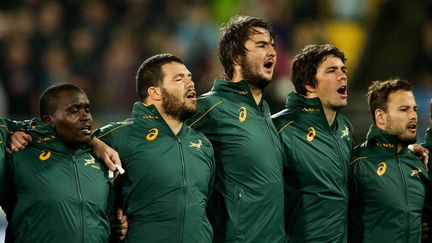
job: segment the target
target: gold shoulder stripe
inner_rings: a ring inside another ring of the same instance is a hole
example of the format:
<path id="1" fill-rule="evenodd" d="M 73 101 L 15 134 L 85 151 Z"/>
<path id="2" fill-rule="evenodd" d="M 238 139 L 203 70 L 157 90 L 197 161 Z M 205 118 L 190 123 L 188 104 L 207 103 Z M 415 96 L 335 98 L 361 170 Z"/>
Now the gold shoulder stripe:
<path id="1" fill-rule="evenodd" d="M 278 132 L 279 133 L 283 131 L 281 130 L 283 130 L 288 126 L 294 122 L 295 121 L 290 121 L 282 127 Z"/>
<path id="2" fill-rule="evenodd" d="M 368 157 L 365 156 L 363 157 L 359 157 L 350 162 L 350 166 L 351 165 L 362 159 L 366 159 Z"/>
<path id="3" fill-rule="evenodd" d="M 222 102 L 222 100 L 219 101 L 211 107 L 204 113 L 193 122 L 188 126 L 191 127 L 200 120 L 211 111 L 211 110 Z"/>
<path id="4" fill-rule="evenodd" d="M 106 132 L 107 133 L 102 134 L 96 138 L 100 138 L 105 136 L 114 131 L 118 129 L 126 126 L 134 124 L 132 123 L 134 122 L 126 124 L 125 124 L 117 127 L 111 130 Z"/>

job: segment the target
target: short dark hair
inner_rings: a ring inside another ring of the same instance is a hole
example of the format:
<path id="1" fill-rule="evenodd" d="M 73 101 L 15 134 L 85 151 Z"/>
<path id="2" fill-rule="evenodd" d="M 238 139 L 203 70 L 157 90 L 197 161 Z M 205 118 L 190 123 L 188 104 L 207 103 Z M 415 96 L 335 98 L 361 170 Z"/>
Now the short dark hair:
<path id="1" fill-rule="evenodd" d="M 163 54 L 158 54 L 151 57 L 147 59 L 142 63 L 137 72 L 136 79 L 136 90 L 138 95 L 143 102 L 149 95 L 147 91 L 149 87 L 153 86 L 157 87 L 161 85 L 163 81 L 164 75 L 162 71 L 162 65 L 173 62 L 184 64 L 183 60 L 176 56 L 168 53 L 161 53 Z"/>
<path id="2" fill-rule="evenodd" d="M 311 45 L 307 45 L 299 54 L 297 54 L 294 58 L 292 62 L 291 71 L 291 79 L 297 93 L 302 95 L 306 95 L 306 85 L 309 85 L 315 88 L 319 85 L 318 84 L 315 78 L 317 71 L 318 66 L 324 61 L 327 56 L 332 55 L 337 57 L 344 63 L 346 62 L 346 58 L 344 53 L 336 47 L 330 44 L 323 44 L 321 45 L 315 44 Z"/>
<path id="3" fill-rule="evenodd" d="M 368 88 L 367 96 L 367 100 L 369 105 L 369 109 L 371 113 L 374 124 L 376 124 L 375 113 L 376 109 L 380 109 L 386 112 L 388 107 L 387 106 L 388 98 L 390 94 L 395 92 L 399 90 L 412 91 L 412 85 L 408 82 L 399 78 L 393 78 L 383 81 L 373 81 L 371 85 Z"/>
<path id="4" fill-rule="evenodd" d="M 86 94 L 82 89 L 77 86 L 73 84 L 67 83 L 62 83 L 60 84 L 56 84 L 49 87 L 43 92 L 40 98 L 39 104 L 40 112 L 40 116 L 43 120 L 43 118 L 48 115 L 51 115 L 56 112 L 57 108 L 57 102 L 61 94 L 62 93 L 68 91 L 72 91 L 81 93 Z"/>
<path id="5" fill-rule="evenodd" d="M 251 35 L 252 35 L 258 32 L 254 28 L 262 28 L 267 31 L 272 39 L 274 39 L 275 35 L 274 31 L 271 25 L 260 18 L 248 16 L 233 16 L 229 21 L 220 28 L 219 53 L 219 58 L 222 65 L 224 69 L 224 79 L 230 80 L 233 78 L 234 70 L 233 66 L 236 58 L 245 57 L 247 50 L 244 45 Z"/>

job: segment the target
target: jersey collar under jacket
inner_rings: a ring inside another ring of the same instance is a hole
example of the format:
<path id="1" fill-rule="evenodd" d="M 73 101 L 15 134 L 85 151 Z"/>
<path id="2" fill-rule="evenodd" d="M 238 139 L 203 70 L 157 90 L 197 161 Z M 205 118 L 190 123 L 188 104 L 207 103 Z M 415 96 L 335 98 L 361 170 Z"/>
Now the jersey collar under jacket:
<path id="1" fill-rule="evenodd" d="M 68 149 L 67 149 L 65 145 L 58 136 L 55 130 L 52 126 L 44 124 L 40 118 L 35 118 L 28 122 L 26 132 L 31 135 L 33 145 L 41 149 L 45 149 L 50 151 L 54 151 L 66 154 L 70 153 Z M 82 146 L 76 151 L 74 155 L 78 155 L 86 152 L 91 149 L 88 144 Z"/>
<path id="2" fill-rule="evenodd" d="M 371 145 L 371 146 L 378 145 L 377 148 L 380 152 L 390 154 L 390 153 L 394 155 L 396 153 L 397 149 L 397 137 L 394 135 L 390 134 L 374 125 L 371 125 L 366 137 L 367 143 Z M 404 146 L 400 152 L 399 154 L 404 154 L 408 152 L 407 146 Z"/>
<path id="3" fill-rule="evenodd" d="M 142 102 L 135 102 L 133 106 L 132 113 L 132 117 L 141 122 L 147 122 L 148 124 L 148 118 L 154 118 L 150 120 L 152 120 L 157 122 L 161 124 L 163 126 L 158 126 L 158 129 L 162 129 L 164 132 L 177 138 L 178 136 L 179 138 L 183 137 L 186 132 L 187 127 L 183 121 L 183 123 L 181 128 L 178 134 L 176 136 L 170 127 L 168 125 L 160 114 L 156 107 L 152 104 L 148 105 Z"/>
<path id="4" fill-rule="evenodd" d="M 236 102 L 240 102 L 239 99 L 238 101 L 239 97 L 243 97 L 241 101 L 247 103 L 253 107 L 257 107 L 257 105 L 253 96 L 250 89 L 248 82 L 244 80 L 237 82 L 233 82 L 216 79 L 214 83 L 213 87 L 211 91 L 217 92 L 228 93 L 236 94 L 236 98 L 237 100 Z M 258 108 L 262 109 L 263 98 L 262 98 L 258 106 Z"/>
<path id="5" fill-rule="evenodd" d="M 287 95 L 286 104 L 286 109 L 295 112 L 311 114 L 310 118 L 315 120 L 316 118 L 317 122 L 313 124 L 316 124 L 323 127 L 322 128 L 326 130 L 329 129 L 333 132 L 337 131 L 338 125 L 337 119 L 340 111 L 338 110 L 332 125 L 330 127 L 329 125 L 323 109 L 321 101 L 318 97 L 314 98 L 307 98 L 304 96 L 295 92 L 291 92 Z"/>

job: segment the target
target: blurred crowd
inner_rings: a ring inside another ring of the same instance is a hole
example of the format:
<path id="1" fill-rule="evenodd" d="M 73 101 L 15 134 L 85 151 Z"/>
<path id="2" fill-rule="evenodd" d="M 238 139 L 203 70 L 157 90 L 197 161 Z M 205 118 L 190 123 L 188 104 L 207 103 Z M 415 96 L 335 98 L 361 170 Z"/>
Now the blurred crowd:
<path id="1" fill-rule="evenodd" d="M 88 93 L 92 102 L 97 124 L 103 124 L 108 121 L 122 119 L 130 114 L 131 105 L 137 98 L 135 91 L 135 73 L 142 61 L 151 55 L 161 52 L 170 52 L 183 58 L 192 72 L 198 94 L 208 91 L 216 77 L 220 76 L 221 69 L 217 55 L 218 28 L 230 17 L 237 14 L 258 16 L 272 23 L 277 33 L 276 45 L 278 58 L 274 81 L 265 93 L 273 111 L 281 110 L 286 95 L 292 88 L 289 79 L 291 58 L 306 44 L 330 42 L 342 49 L 348 56 L 349 77 L 353 80 L 371 31 L 379 18 L 380 11 L 388 1 L 384 0 L 288 0 L 163 0 L 120 0 L 114 1 L 92 0 L 81 1 L 75 0 L 56 1 L 36 0 L 2 0 L 0 6 L 0 116 L 18 119 L 28 118 L 38 113 L 38 98 L 42 90 L 55 83 L 70 82 L 78 85 Z M 430 90 L 432 75 L 432 17 L 424 21 L 422 49 L 416 59 L 420 63 L 412 66 L 421 70 L 413 72 L 420 85 L 426 85 Z"/>

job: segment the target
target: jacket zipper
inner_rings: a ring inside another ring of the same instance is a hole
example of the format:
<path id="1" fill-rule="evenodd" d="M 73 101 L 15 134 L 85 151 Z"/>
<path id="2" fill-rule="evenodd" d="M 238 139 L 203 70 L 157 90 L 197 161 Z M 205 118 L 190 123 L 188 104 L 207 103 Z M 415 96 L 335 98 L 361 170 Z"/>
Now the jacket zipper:
<path id="1" fill-rule="evenodd" d="M 410 220 L 410 210 L 408 200 L 408 192 L 405 178 L 402 169 L 399 154 L 397 154 L 397 158 L 398 164 L 399 169 L 402 180 L 404 191 L 405 197 L 405 201 L 407 213 L 407 222 L 406 235 L 407 241 L 405 242 L 409 242 L 409 238 Z"/>
<path id="2" fill-rule="evenodd" d="M 333 132 L 331 133 L 336 144 L 337 149 L 340 161 L 342 162 L 343 172 L 346 174 L 344 175 L 348 175 L 348 167 L 346 163 L 345 165 L 344 159 L 342 155 L 340 143 L 336 135 Z M 343 181 L 345 186 L 347 183 L 347 176 L 343 176 Z"/>
<path id="3" fill-rule="evenodd" d="M 236 215 L 235 220 L 233 226 L 233 227 L 235 234 L 234 242 L 238 242 L 237 237 L 238 239 L 238 232 L 239 218 L 240 212 L 239 214 L 241 202 L 243 195 L 239 187 L 239 190 L 237 194 L 236 203 Z"/>
<path id="4" fill-rule="evenodd" d="M 181 218 L 180 237 L 180 242 L 183 242 L 184 220 L 185 214 L 186 194 L 186 183 L 187 185 L 186 178 L 186 172 L 185 165 L 184 156 L 182 148 L 182 142 L 180 138 L 177 138 L 179 147 L 180 156 L 181 156 L 182 176 L 182 199 L 181 210 L 182 210 L 181 214 Z"/>
<path id="5" fill-rule="evenodd" d="M 277 159 L 278 151 L 276 149 L 275 141 L 274 140 L 272 136 L 270 128 L 268 122 L 267 118 L 264 114 L 262 110 L 262 106 L 261 104 L 261 108 L 258 109 L 259 110 L 261 115 L 264 119 L 266 126 L 267 133 L 272 144 L 272 147 Z M 280 167 L 282 171 L 282 169 L 283 165 L 281 163 Z M 281 173 L 281 177 L 283 180 L 283 173 Z"/>
<path id="6" fill-rule="evenodd" d="M 78 193 L 79 198 L 80 212 L 81 230 L 81 242 L 84 243 L 84 225 L 83 200 L 80 184 L 80 182 L 78 172 L 77 163 L 74 156 L 72 156 L 74 171 Z"/>
<path id="7" fill-rule="evenodd" d="M 339 157 L 340 160 L 342 164 L 344 176 L 343 177 L 343 181 L 344 191 L 345 193 L 349 191 L 348 186 L 347 178 L 349 175 L 348 169 L 348 165 L 345 163 L 342 155 L 340 143 L 336 135 L 333 132 L 331 133 L 335 141 Z M 348 194 L 346 194 L 345 207 L 346 205 L 345 216 L 345 222 L 347 222 L 348 218 Z M 345 224 L 345 234 L 347 230 L 347 224 Z"/>

